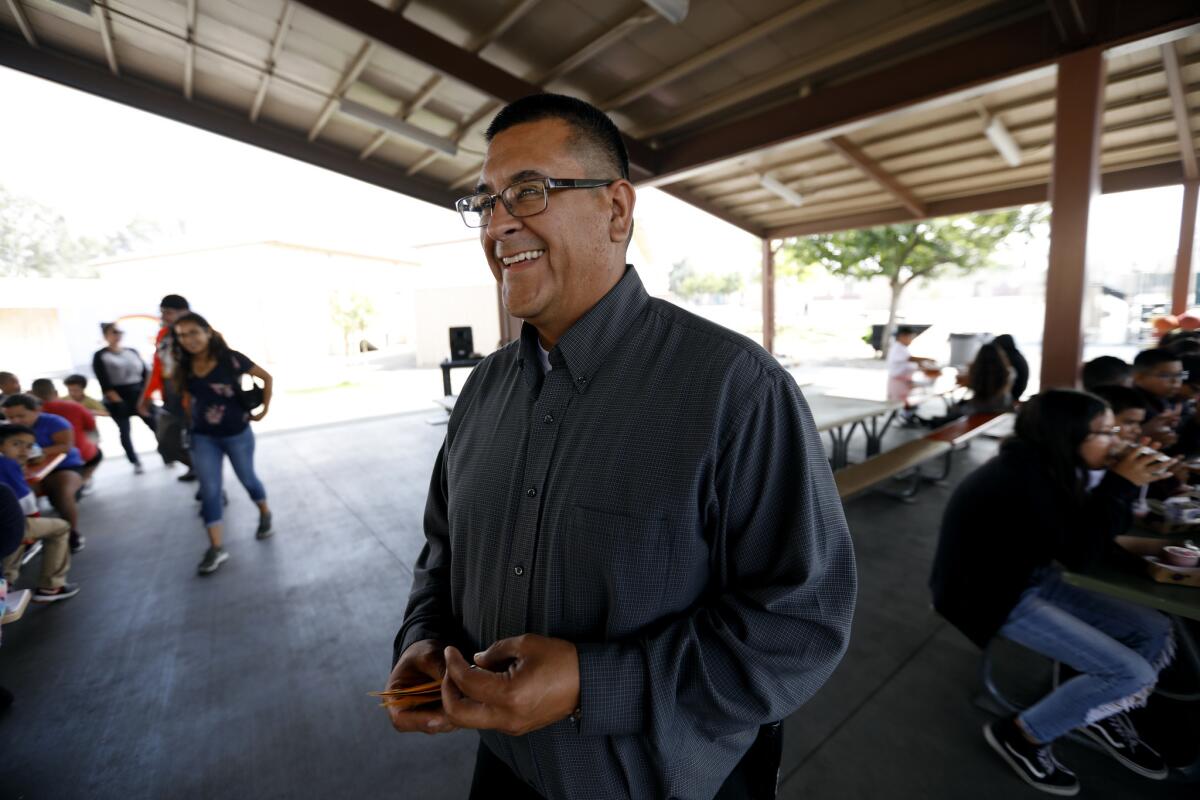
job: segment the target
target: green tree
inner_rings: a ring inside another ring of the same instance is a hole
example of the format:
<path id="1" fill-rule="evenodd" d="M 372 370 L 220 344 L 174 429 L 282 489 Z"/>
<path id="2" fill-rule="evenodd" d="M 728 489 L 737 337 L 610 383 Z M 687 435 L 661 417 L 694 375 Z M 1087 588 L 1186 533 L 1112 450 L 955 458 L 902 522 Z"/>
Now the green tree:
<path id="1" fill-rule="evenodd" d="M 370 319 L 374 315 L 375 311 L 373 304 L 369 298 L 357 292 L 352 292 L 347 295 L 338 292 L 331 299 L 331 315 L 334 322 L 341 330 L 343 334 L 344 354 L 350 356 L 350 335 L 357 331 L 361 337 Z"/>
<path id="2" fill-rule="evenodd" d="M 744 282 L 740 273 L 719 274 L 715 273 L 698 273 L 686 258 L 674 264 L 669 275 L 669 287 L 672 293 L 686 300 L 694 300 L 700 297 L 708 297 L 725 296 L 741 291 Z"/>
<path id="3" fill-rule="evenodd" d="M 158 224 L 142 219 L 135 220 L 123 229 L 112 232 L 101 238 L 75 235 L 64 218 L 59 212 L 32 199 L 15 194 L 0 185 L 0 277 L 19 277 L 80 276 L 88 274 L 85 265 L 91 260 L 128 251 L 140 244 L 152 240 L 159 232 Z"/>
<path id="4" fill-rule="evenodd" d="M 993 265 L 995 254 L 1002 244 L 1029 240 L 1048 217 L 1047 206 L 1039 205 L 1001 211 L 940 218 L 911 223 L 817 235 L 788 241 L 781 249 L 779 274 L 802 278 L 813 265 L 819 265 L 832 275 L 860 280 L 887 279 L 891 292 L 888 318 L 883 341 L 885 355 L 893 333 L 902 291 L 916 280 L 930 280 L 948 273 L 967 274 Z"/>

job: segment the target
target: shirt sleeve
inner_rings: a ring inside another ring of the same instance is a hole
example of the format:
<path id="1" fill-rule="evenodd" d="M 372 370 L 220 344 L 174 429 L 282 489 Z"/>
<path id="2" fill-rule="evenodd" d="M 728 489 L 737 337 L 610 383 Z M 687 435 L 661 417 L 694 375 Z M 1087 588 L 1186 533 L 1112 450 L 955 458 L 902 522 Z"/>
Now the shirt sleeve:
<path id="1" fill-rule="evenodd" d="M 246 373 L 256 365 L 250 359 L 240 352 L 231 350 L 230 353 L 234 375 L 240 375 Z"/>
<path id="2" fill-rule="evenodd" d="M 417 641 L 433 639 L 457 645 L 463 653 L 472 650 L 464 645 L 466 638 L 455 616 L 451 596 L 451 548 L 449 532 L 448 487 L 445 459 L 449 444 L 457 428 L 458 421 L 470 404 L 478 371 L 473 370 L 463 387 L 447 427 L 447 436 L 437 456 L 431 477 L 423 523 L 426 542 L 414 566 L 413 584 L 402 625 L 394 640 L 392 665 L 396 664 L 404 650 Z"/>
<path id="3" fill-rule="evenodd" d="M 712 552 L 713 598 L 649 636 L 631 641 L 578 644 L 581 694 L 580 735 L 648 735 L 667 750 L 738 733 L 785 718 L 810 698 L 828 678 L 847 648 L 856 591 L 856 572 L 848 527 L 818 432 L 800 392 L 788 375 L 766 380 L 756 401 L 751 401 L 721 450 L 709 489 L 706 530 Z"/>
<path id="4" fill-rule="evenodd" d="M 96 351 L 93 357 L 92 365 L 93 371 L 101 387 L 102 392 L 107 392 L 113 388 L 109 376 L 108 370 L 102 355 L 103 351 Z"/>

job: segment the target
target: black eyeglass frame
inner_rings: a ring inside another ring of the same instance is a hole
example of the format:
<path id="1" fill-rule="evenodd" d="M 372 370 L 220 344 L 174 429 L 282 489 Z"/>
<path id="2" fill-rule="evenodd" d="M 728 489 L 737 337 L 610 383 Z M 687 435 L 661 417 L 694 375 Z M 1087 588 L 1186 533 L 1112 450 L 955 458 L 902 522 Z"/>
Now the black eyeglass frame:
<path id="1" fill-rule="evenodd" d="M 488 223 L 498 197 L 508 212 L 515 217 L 529 217 L 543 212 L 548 207 L 549 195 L 551 190 L 601 188 L 615 183 L 617 179 L 565 179 L 544 177 L 518 180 L 494 194 L 478 193 L 462 197 L 455 201 L 455 207 L 466 226 L 470 228 L 483 228 Z M 515 212 L 511 203 L 505 196 L 512 188 L 524 184 L 541 184 L 543 188 L 543 204 L 537 211 L 519 214 Z M 467 213 L 479 213 L 481 223 L 473 226 L 467 219 Z M 486 198 L 478 204 L 478 211 L 469 207 L 470 201 L 476 198 Z"/>

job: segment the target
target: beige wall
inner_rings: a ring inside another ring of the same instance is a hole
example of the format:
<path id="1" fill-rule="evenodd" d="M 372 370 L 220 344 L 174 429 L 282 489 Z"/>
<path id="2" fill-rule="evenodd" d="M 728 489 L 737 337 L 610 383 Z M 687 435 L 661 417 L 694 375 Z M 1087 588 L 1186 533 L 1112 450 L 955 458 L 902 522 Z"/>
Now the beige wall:
<path id="1" fill-rule="evenodd" d="M 471 326 L 475 351 L 485 355 L 496 349 L 499 338 L 499 326 L 495 285 L 459 287 L 430 287 L 418 289 L 416 293 L 416 353 L 418 366 L 435 366 L 449 356 L 449 327 Z"/>

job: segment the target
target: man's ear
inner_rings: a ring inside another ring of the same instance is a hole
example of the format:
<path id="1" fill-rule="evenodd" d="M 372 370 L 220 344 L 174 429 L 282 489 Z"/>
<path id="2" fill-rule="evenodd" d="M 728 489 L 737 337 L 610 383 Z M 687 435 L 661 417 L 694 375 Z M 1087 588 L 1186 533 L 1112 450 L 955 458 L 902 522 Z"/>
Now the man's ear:
<path id="1" fill-rule="evenodd" d="M 636 199 L 636 191 L 629 181 L 621 179 L 610 186 L 611 200 L 609 230 L 610 242 L 625 244 L 629 240 L 633 222 L 633 216 Z"/>

